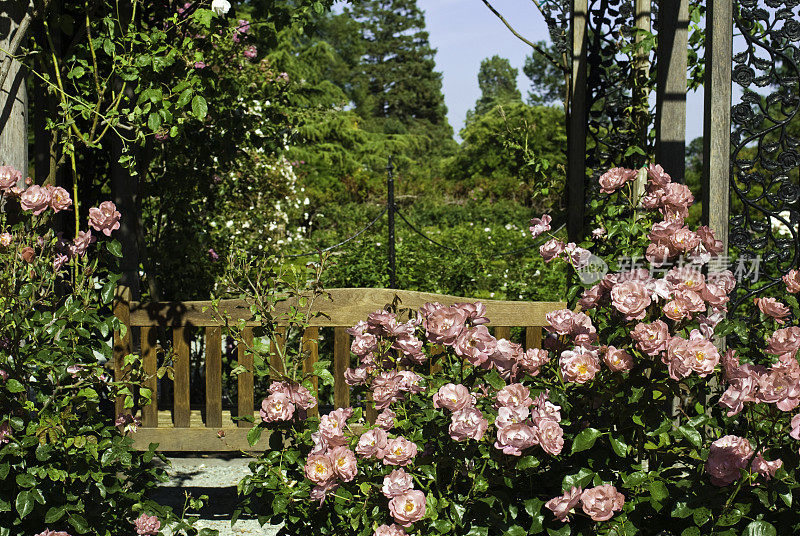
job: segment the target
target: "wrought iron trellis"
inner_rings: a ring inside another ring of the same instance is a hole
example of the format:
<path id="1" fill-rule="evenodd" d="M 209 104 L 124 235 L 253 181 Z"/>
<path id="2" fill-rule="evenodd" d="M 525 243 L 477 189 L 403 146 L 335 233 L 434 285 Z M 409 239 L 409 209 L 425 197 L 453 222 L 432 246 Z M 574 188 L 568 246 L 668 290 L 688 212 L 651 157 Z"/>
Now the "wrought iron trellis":
<path id="1" fill-rule="evenodd" d="M 735 0 L 733 22 L 735 36 L 732 69 L 732 81 L 742 92 L 731 108 L 731 168 L 730 185 L 732 208 L 729 229 L 730 244 L 737 255 L 760 259 L 758 280 L 747 279 L 740 282 L 740 291 L 730 305 L 732 311 L 747 300 L 779 284 L 781 276 L 800 264 L 800 181 L 797 174 L 800 169 L 800 113 L 800 50 L 797 45 L 800 40 L 800 0 Z"/>

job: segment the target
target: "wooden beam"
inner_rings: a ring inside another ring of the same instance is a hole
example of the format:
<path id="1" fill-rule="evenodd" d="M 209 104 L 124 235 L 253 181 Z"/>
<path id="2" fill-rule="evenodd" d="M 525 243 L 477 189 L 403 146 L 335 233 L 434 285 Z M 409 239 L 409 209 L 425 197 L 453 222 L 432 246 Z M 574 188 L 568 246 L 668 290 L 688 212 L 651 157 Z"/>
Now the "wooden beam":
<path id="1" fill-rule="evenodd" d="M 330 298 L 318 298 L 311 312 L 320 315 L 310 321 L 310 325 L 318 327 L 351 327 L 371 313 L 389 303 L 397 296 L 401 301 L 401 308 L 417 309 L 426 303 L 438 302 L 448 306 L 456 303 L 480 301 L 487 307 L 487 316 L 493 325 L 526 327 L 546 325 L 545 313 L 567 307 L 564 302 L 520 302 L 493 300 L 477 300 L 470 298 L 430 293 L 387 289 L 355 288 L 327 289 Z M 130 316 L 132 326 L 175 326 L 188 325 L 202 327 L 218 326 L 221 322 L 209 311 L 211 301 L 132 303 Z M 241 319 L 248 321 L 252 318 L 248 304 L 242 300 L 221 300 L 220 305 L 221 313 L 230 315 L 232 324 Z M 275 313 L 279 324 L 286 325 L 281 318 L 288 314 L 290 306 L 298 306 L 295 299 L 281 302 L 277 305 Z M 251 326 L 256 326 L 256 322 L 246 322 Z"/>
<path id="2" fill-rule="evenodd" d="M 568 215 L 567 224 L 568 234 L 570 241 L 579 242 L 583 233 L 585 204 L 586 166 L 586 134 L 588 114 L 587 103 L 587 40 L 588 0 L 573 0 L 571 29 L 572 35 L 572 59 L 571 98 L 567 128 L 568 145 L 566 194 Z"/>
<path id="3" fill-rule="evenodd" d="M 708 8 L 706 19 L 706 37 L 704 123 L 703 212 L 703 220 L 714 231 L 717 238 L 723 242 L 723 254 L 727 254 L 729 213 L 729 194 L 731 170 L 730 162 L 731 146 L 731 84 L 733 9 L 731 2 L 710 2 Z"/>
<path id="4" fill-rule="evenodd" d="M 686 106 L 689 16 L 688 9 L 689 0 L 660 0 L 659 5 L 658 22 L 657 73 L 656 102 L 656 136 L 655 159 L 677 181 L 684 182 L 685 172 L 686 126 Z"/>
<path id="5" fill-rule="evenodd" d="M 25 74 L 25 70 L 18 61 L 6 58 L 6 53 L 0 53 L 0 57 L 10 68 L 0 90 L 0 165 L 10 165 L 22 173 L 24 179 L 28 174 L 28 134 L 27 130 L 28 108 Z M 0 49 L 9 50 L 26 12 L 29 3 L 20 1 L 0 1 L 0 24 L 4 30 L 0 33 Z"/>
<path id="6" fill-rule="evenodd" d="M 175 428 L 188 428 L 190 424 L 190 353 L 189 328 L 180 327 L 173 329 L 173 370 L 174 374 L 173 389 L 173 420 Z"/>
<path id="7" fill-rule="evenodd" d="M 269 430 L 264 431 L 258 443 L 252 447 L 248 444 L 247 435 L 251 426 L 244 428 L 225 428 L 218 430 L 207 428 L 185 428 L 181 429 L 169 428 L 140 428 L 130 436 L 134 439 L 133 449 L 142 451 L 148 449 L 151 442 L 160 444 L 156 450 L 166 452 L 174 451 L 179 452 L 219 452 L 242 451 L 265 451 L 268 446 L 270 434 Z"/>
<path id="8" fill-rule="evenodd" d="M 307 327 L 302 337 L 302 351 L 305 356 L 302 362 L 303 374 L 313 374 L 314 369 L 314 365 L 319 359 L 319 327 Z M 311 379 L 313 395 L 319 400 L 319 393 L 318 376 L 312 375 Z M 308 410 L 308 416 L 319 416 L 319 404 Z"/>

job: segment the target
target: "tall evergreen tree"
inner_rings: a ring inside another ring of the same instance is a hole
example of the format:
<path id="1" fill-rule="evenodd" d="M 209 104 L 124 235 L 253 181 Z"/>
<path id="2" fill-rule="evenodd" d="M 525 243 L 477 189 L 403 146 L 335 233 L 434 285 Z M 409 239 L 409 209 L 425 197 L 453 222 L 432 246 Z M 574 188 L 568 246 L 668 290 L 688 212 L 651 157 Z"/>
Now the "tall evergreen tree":
<path id="1" fill-rule="evenodd" d="M 447 121 L 440 73 L 435 71 L 434 50 L 430 45 L 423 12 L 417 7 L 416 0 L 365 0 L 354 3 L 349 9 L 350 15 L 360 23 L 364 49 L 359 64 L 353 67 L 351 97 L 358 115 L 365 119 L 364 128 L 375 132 L 420 135 L 428 139 L 428 151 L 454 147 L 452 128 Z"/>
<path id="2" fill-rule="evenodd" d="M 469 122 L 475 117 L 483 114 L 497 106 L 521 100 L 521 94 L 517 86 L 518 69 L 512 67 L 508 59 L 496 55 L 482 60 L 478 75 L 478 79 L 481 95 L 476 103 L 474 111 L 468 111 L 467 122 Z"/>
<path id="3" fill-rule="evenodd" d="M 522 72 L 531 80 L 531 87 L 528 94 L 528 102 L 533 105 L 550 105 L 563 104 L 565 96 L 565 81 L 563 73 L 548 59 L 540 54 L 533 52 L 530 56 L 526 57 Z M 542 41 L 535 43 L 554 57 L 559 58 L 560 54 L 556 45 Z"/>

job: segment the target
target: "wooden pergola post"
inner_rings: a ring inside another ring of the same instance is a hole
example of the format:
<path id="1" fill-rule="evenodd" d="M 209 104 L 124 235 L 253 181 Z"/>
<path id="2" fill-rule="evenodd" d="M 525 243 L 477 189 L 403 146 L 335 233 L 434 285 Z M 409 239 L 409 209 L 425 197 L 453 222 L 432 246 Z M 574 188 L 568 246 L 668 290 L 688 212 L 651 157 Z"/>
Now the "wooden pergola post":
<path id="1" fill-rule="evenodd" d="M 658 25 L 656 112 L 656 135 L 655 158 L 674 179 L 682 182 L 685 176 L 687 63 L 688 59 L 688 29 L 689 21 L 688 6 L 689 0 L 661 0 L 659 4 Z"/>
<path id="2" fill-rule="evenodd" d="M 731 140 L 731 81 L 733 10 L 731 2 L 711 2 L 708 8 L 706 20 L 706 66 L 704 88 L 705 92 L 704 107 L 704 156 L 703 179 L 703 219 L 715 233 L 716 237 L 723 242 L 723 252 L 727 253 L 728 239 Z"/>
<path id="3" fill-rule="evenodd" d="M 20 171 L 24 177 L 28 175 L 27 95 L 24 70 L 19 62 L 11 59 L 10 68 L 0 90 L 0 165 L 9 165 Z M 9 50 L 26 12 L 27 2 L 0 0 L 0 49 Z M 7 64 L 7 59 L 5 53 L 0 52 L 0 64 Z"/>
<path id="4" fill-rule="evenodd" d="M 587 42 L 588 0 L 573 0 L 571 27 L 572 55 L 572 70 L 569 109 L 567 121 L 568 152 L 566 193 L 568 210 L 567 225 L 569 240 L 577 242 L 581 237 L 584 225 L 586 170 L 586 161 L 587 95 Z"/>

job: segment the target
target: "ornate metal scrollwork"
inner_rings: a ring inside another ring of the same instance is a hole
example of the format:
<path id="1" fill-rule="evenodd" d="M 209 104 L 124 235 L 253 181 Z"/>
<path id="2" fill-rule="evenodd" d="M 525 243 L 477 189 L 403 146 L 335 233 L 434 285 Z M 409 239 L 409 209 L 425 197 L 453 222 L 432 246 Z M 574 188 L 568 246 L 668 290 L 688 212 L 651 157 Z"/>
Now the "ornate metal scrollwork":
<path id="1" fill-rule="evenodd" d="M 734 49 L 732 77 L 735 92 L 731 112 L 731 211 L 729 241 L 739 260 L 736 264 L 740 267 L 745 258 L 749 263 L 750 277 L 740 279 L 738 292 L 730 307 L 732 314 L 741 303 L 780 283 L 780 277 L 800 264 L 800 144 L 800 70 L 800 49 L 799 0 L 736 0 L 734 7 Z"/>

